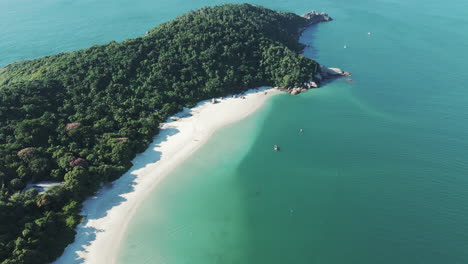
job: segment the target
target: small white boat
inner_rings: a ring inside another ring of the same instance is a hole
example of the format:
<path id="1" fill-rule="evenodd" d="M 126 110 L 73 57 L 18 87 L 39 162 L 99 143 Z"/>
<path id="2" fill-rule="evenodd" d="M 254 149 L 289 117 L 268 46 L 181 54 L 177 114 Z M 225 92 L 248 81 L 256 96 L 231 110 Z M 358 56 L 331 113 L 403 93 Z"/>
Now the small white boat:
<path id="1" fill-rule="evenodd" d="M 279 151 L 279 147 L 276 145 L 274 145 L 274 149 L 275 151 Z"/>
<path id="2" fill-rule="evenodd" d="M 347 47 L 347 45 L 344 45 L 345 50 Z"/>
<path id="3" fill-rule="evenodd" d="M 371 32 L 366 33 L 369 35 L 371 35 Z"/>

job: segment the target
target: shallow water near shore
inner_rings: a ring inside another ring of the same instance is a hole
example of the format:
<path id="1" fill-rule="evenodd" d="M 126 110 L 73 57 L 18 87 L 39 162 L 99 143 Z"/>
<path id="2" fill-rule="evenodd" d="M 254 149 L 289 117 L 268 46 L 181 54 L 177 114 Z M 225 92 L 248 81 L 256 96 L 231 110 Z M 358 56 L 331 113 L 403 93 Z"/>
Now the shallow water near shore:
<path id="1" fill-rule="evenodd" d="M 465 49 L 468 45 L 468 2 L 460 0 L 441 1 L 403 0 L 352 1 L 332 0 L 313 2 L 300 0 L 286 1 L 252 1 L 270 8 L 301 13 L 314 9 L 327 12 L 336 20 L 306 29 L 301 41 L 314 47 L 305 49 L 305 54 L 328 66 L 336 66 L 351 72 L 353 81 L 338 80 L 298 96 L 280 95 L 274 97 L 258 112 L 244 120 L 220 130 L 182 166 L 165 178 L 141 206 L 130 224 L 119 255 L 119 263 L 196 264 L 225 263 L 305 263 L 329 264 L 368 263 L 468 263 L 468 221 L 468 93 L 466 87 L 468 60 Z M 143 35 L 146 30 L 194 8 L 223 3 L 219 1 L 195 1 L 179 0 L 166 3 L 155 1 L 88 1 L 77 3 L 49 0 L 37 3 L 26 0 L 0 2 L 0 65 L 23 59 L 27 59 Z M 273 144 L 279 144 L 281 151 L 273 152 Z"/>

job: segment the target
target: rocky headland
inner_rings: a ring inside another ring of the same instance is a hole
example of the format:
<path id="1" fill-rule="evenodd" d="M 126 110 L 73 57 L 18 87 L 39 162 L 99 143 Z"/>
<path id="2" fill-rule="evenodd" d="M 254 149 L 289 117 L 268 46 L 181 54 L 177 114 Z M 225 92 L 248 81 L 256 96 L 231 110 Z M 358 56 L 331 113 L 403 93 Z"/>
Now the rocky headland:
<path id="1" fill-rule="evenodd" d="M 316 24 L 316 23 L 332 21 L 333 19 L 328 14 L 323 12 L 319 13 L 319 12 L 313 10 L 302 15 L 301 16 L 309 20 L 309 25 Z"/>
<path id="2" fill-rule="evenodd" d="M 314 75 L 309 81 L 304 83 L 301 87 L 282 89 L 291 94 L 296 95 L 307 90 L 315 88 L 319 88 L 322 81 L 328 80 L 336 78 L 343 76 L 351 76 L 350 72 L 343 71 L 342 69 L 333 67 L 329 68 L 323 65 L 320 65 L 320 68 L 317 74 Z M 309 21 L 308 26 L 319 23 L 332 21 L 334 19 L 327 14 L 328 13 L 314 11 L 310 11 L 300 16 L 305 18 Z M 302 32 L 305 28 L 301 29 Z"/>
<path id="3" fill-rule="evenodd" d="M 316 74 L 315 75 L 314 77 L 300 87 L 294 88 L 289 88 L 285 91 L 293 95 L 296 95 L 302 92 L 306 92 L 307 90 L 320 87 L 321 82 L 333 79 L 344 76 L 351 76 L 351 73 L 341 70 L 343 69 L 337 68 L 329 68 L 325 66 L 321 65 L 320 66 L 320 72 Z"/>

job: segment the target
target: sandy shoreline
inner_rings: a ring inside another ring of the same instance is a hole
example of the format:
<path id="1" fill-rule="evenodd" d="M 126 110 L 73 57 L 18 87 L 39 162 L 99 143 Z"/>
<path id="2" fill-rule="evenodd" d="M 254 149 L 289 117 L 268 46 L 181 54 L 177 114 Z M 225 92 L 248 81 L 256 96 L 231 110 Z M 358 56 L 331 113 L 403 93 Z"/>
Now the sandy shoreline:
<path id="1" fill-rule="evenodd" d="M 260 88 L 250 90 L 244 93 L 245 99 L 237 98 L 217 99 L 218 103 L 214 104 L 205 100 L 192 109 L 186 109 L 167 122 L 161 125 L 161 131 L 155 138 L 146 151 L 140 154 L 134 159 L 132 168 L 120 178 L 102 189 L 94 197 L 88 198 L 81 213 L 86 219 L 78 226 L 75 241 L 66 248 L 62 256 L 54 262 L 55 264 L 86 263 L 116 263 L 119 248 L 126 231 L 127 226 L 138 206 L 158 183 L 164 177 L 179 165 L 208 140 L 215 131 L 227 125 L 242 119 L 258 110 L 271 95 L 279 93 L 276 88 Z"/>

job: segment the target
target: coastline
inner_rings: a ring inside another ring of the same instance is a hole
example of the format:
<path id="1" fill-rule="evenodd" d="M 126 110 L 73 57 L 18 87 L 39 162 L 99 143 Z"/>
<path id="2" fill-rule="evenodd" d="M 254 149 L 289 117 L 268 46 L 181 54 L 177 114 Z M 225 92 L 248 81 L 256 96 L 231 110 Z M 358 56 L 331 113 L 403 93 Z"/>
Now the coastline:
<path id="1" fill-rule="evenodd" d="M 6 69 L 7 67 L 15 63 L 16 62 L 11 62 L 13 63 L 9 63 L 1 67 L 0 66 L 0 70 Z"/>
<path id="2" fill-rule="evenodd" d="M 160 132 L 144 152 L 137 155 L 134 159 L 132 168 L 114 182 L 102 188 L 85 202 L 81 214 L 84 218 L 83 222 L 78 225 L 76 231 L 75 241 L 68 245 L 62 255 L 53 264 L 72 263 L 116 263 L 119 248 L 126 232 L 127 226 L 141 203 L 160 181 L 204 144 L 208 141 L 212 134 L 222 127 L 241 120 L 258 110 L 271 96 L 281 92 L 275 88 L 258 88 L 249 90 L 243 93 L 244 99 L 239 97 L 235 98 L 231 97 L 217 100 L 217 104 L 212 104 L 210 100 L 203 101 L 191 109 L 185 109 L 162 123 Z"/>

